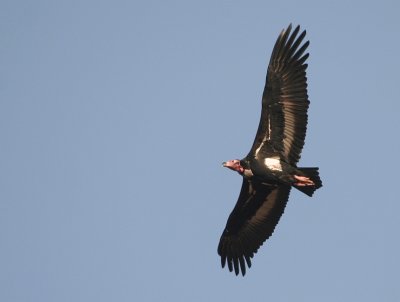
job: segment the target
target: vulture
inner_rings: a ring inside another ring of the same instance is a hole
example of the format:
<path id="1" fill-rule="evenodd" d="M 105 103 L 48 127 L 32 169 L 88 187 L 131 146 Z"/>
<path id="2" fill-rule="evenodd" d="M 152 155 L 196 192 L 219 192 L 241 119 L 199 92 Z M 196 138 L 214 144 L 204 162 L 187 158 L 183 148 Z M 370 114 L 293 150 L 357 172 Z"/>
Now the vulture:
<path id="1" fill-rule="evenodd" d="M 241 190 L 236 204 L 227 221 L 226 226 L 222 233 L 218 247 L 222 268 L 227 264 L 230 272 L 234 271 L 237 276 L 241 272 L 244 277 L 246 271 L 246 267 L 251 268 L 251 260 L 262 244 L 271 236 L 283 213 L 292 187 L 297 189 L 311 197 L 316 189 L 322 187 L 318 167 L 299 168 L 297 166 L 304 143 L 306 134 L 309 102 L 307 93 L 306 62 L 309 55 L 306 51 L 310 41 L 303 42 L 307 31 L 300 32 L 300 25 L 292 31 L 291 23 L 286 29 L 282 30 L 274 46 L 268 67 L 266 78 L 266 82 L 262 96 L 262 107 L 259 125 L 253 144 L 247 156 L 241 160 L 235 159 L 224 162 L 223 166 L 237 172 L 243 177 Z"/>

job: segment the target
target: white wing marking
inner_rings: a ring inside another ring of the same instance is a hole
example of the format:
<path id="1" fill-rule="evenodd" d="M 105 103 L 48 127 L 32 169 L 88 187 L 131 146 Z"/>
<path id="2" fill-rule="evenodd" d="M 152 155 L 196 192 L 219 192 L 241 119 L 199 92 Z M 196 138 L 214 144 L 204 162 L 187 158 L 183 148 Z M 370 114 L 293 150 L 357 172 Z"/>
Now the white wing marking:
<path id="1" fill-rule="evenodd" d="M 265 158 L 264 162 L 267 167 L 271 170 L 282 171 L 282 168 L 281 163 L 279 158 Z"/>
<path id="2" fill-rule="evenodd" d="M 270 120 L 268 120 L 268 135 L 265 136 L 262 141 L 260 145 L 256 150 L 255 152 L 255 156 L 256 158 L 258 154 L 261 149 L 267 140 L 268 142 L 269 140 L 271 131 L 270 124 Z"/>

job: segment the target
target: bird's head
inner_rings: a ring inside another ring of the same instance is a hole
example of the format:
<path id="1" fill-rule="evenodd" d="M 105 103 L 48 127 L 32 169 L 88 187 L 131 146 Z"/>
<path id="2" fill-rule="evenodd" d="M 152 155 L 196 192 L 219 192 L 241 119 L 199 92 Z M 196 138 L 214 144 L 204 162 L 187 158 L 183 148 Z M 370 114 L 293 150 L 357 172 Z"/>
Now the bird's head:
<path id="1" fill-rule="evenodd" d="M 236 171 L 241 174 L 243 173 L 245 169 L 241 164 L 240 160 L 236 159 L 232 160 L 231 160 L 222 163 L 223 167 L 226 167 L 234 171 Z"/>

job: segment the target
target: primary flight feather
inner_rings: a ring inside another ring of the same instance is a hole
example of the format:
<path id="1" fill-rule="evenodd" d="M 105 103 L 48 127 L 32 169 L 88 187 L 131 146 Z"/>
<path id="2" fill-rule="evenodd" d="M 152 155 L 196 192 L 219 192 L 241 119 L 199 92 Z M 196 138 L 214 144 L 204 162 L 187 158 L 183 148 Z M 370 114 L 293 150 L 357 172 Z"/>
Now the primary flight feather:
<path id="1" fill-rule="evenodd" d="M 303 42 L 307 31 L 301 31 L 298 25 L 294 30 L 290 24 L 279 36 L 273 49 L 268 67 L 265 87 L 262 97 L 262 110 L 258 129 L 252 146 L 247 156 L 241 160 L 236 159 L 224 162 L 223 166 L 239 173 L 244 178 L 237 203 L 229 217 L 218 246 L 218 252 L 221 257 L 222 268 L 227 264 L 230 271 L 234 271 L 237 276 L 241 270 L 243 276 L 246 272 L 246 266 L 251 268 L 251 259 L 265 240 L 271 236 L 283 213 L 292 187 L 296 188 L 309 196 L 313 195 L 314 191 L 322 186 L 319 175 L 318 168 L 298 168 L 297 166 L 304 143 L 306 134 L 309 102 L 307 93 L 306 62 L 309 54 L 305 53 L 310 41 Z"/>

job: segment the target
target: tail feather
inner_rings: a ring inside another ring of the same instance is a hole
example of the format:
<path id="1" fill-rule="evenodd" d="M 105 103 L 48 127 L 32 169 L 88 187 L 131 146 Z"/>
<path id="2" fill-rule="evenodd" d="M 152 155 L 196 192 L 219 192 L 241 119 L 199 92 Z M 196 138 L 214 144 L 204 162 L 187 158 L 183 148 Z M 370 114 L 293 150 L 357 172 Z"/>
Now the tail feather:
<path id="1" fill-rule="evenodd" d="M 317 167 L 308 167 L 306 168 L 298 168 L 299 171 L 302 172 L 303 176 L 310 178 L 315 184 L 314 186 L 293 186 L 297 189 L 302 192 L 311 197 L 316 190 L 321 187 L 322 187 L 322 182 L 319 175 L 319 168 Z"/>

